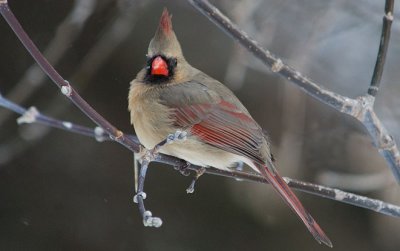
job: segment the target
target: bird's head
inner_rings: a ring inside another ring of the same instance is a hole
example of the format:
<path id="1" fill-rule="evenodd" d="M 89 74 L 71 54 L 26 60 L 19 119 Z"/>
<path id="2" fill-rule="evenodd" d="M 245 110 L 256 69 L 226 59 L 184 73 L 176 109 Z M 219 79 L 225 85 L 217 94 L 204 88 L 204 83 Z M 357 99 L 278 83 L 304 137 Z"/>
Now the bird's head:
<path id="1" fill-rule="evenodd" d="M 186 63 L 182 53 L 181 47 L 177 39 L 172 27 L 171 17 L 168 12 L 168 11 L 165 7 L 160 20 L 159 25 L 155 34 L 149 45 L 147 56 L 146 73 L 145 80 L 152 83 L 158 83 L 167 81 L 172 79 L 176 73 L 179 64 Z"/>

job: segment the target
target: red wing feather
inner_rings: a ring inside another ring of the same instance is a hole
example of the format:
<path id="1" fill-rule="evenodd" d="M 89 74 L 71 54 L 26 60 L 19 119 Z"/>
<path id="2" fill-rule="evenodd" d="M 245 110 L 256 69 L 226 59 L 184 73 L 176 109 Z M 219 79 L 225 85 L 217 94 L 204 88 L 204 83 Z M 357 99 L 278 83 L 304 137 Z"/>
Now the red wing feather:
<path id="1" fill-rule="evenodd" d="M 257 162 L 264 163 L 260 148 L 263 143 L 263 134 L 261 129 L 255 121 L 248 115 L 242 112 L 234 105 L 223 100 L 216 104 L 196 104 L 183 107 L 175 108 L 175 118 L 177 126 L 190 129 L 192 134 L 197 136 L 205 142 L 218 148 L 240 155 L 245 156 Z"/>

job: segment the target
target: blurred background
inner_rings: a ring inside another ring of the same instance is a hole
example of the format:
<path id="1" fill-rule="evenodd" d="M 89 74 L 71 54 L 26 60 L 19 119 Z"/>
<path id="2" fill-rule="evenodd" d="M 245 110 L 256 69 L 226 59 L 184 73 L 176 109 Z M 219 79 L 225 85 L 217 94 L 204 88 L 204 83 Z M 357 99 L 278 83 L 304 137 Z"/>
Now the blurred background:
<path id="1" fill-rule="evenodd" d="M 325 250 L 329 248 L 317 244 L 300 221 L 268 186 L 207 175 L 201 177 L 194 194 L 185 194 L 190 179 L 165 166 L 154 164 L 149 170 L 146 185 L 148 209 L 165 221 L 160 229 L 145 228 L 132 198 L 134 194 L 132 154 L 118 144 L 109 142 L 99 143 L 93 139 L 37 125 L 16 125 L 17 116 L 0 107 L 0 250 Z M 67 1 L 47 0 L 23 1 L 9 0 L 11 8 L 31 38 L 56 68 L 98 112 L 126 133 L 135 133 L 129 122 L 127 99 L 129 83 L 144 64 L 147 46 L 155 31 L 162 10 L 165 5 L 173 15 L 173 25 L 186 57 L 191 64 L 224 83 L 235 92 L 255 118 L 269 133 L 281 175 L 344 189 L 399 205 L 400 191 L 383 159 L 372 145 L 369 137 L 359 123 L 310 98 L 295 86 L 270 71 L 185 1 L 127 0 L 83 0 Z M 366 93 L 372 74 L 379 42 L 384 5 L 384 0 L 335 1 L 226 0 L 212 2 L 262 45 L 281 57 L 287 63 L 328 89 L 353 98 Z M 60 93 L 56 87 L 37 67 L 5 22 L 0 19 L 0 93 L 24 107 L 35 106 L 44 114 L 63 120 L 94 127 L 92 123 Z M 330 237 L 336 250 L 399 250 L 400 220 L 329 200 L 295 192 Z M 376 111 L 396 140 L 400 143 L 400 84 L 400 25 L 396 18 L 400 13 L 397 3 L 390 45 L 381 87 L 376 103 Z"/>

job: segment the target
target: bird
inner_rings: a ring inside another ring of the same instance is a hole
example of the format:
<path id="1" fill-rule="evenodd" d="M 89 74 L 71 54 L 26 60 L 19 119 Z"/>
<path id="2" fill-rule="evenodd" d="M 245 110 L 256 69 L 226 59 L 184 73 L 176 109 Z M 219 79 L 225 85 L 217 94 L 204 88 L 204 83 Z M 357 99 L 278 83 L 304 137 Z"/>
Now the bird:
<path id="1" fill-rule="evenodd" d="M 181 46 L 172 27 L 172 17 L 164 7 L 155 35 L 151 40 L 148 48 L 146 65 L 130 84 L 128 99 L 131 122 L 142 145 L 147 149 L 152 149 L 169 135 L 177 131 L 183 131 L 187 133 L 186 140 L 165 145 L 158 150 L 162 153 L 173 156 L 199 166 L 228 170 L 238 162 L 243 162 L 266 179 L 280 196 L 302 221 L 318 243 L 332 247 L 332 243 L 318 224 L 304 207 L 285 181 L 276 170 L 271 153 L 269 140 L 261 127 L 252 117 L 249 112 L 232 91 L 220 82 L 192 66 L 187 62 L 182 52 Z"/>

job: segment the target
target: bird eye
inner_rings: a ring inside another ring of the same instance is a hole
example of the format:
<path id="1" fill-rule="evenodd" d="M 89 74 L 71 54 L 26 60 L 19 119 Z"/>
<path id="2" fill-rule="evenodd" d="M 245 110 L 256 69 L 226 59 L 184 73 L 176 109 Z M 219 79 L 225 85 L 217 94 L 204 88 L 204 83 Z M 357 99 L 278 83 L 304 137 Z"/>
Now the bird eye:
<path id="1" fill-rule="evenodd" d="M 178 59 L 174 58 L 172 60 L 172 64 L 175 68 L 177 65 L 177 60 Z"/>

